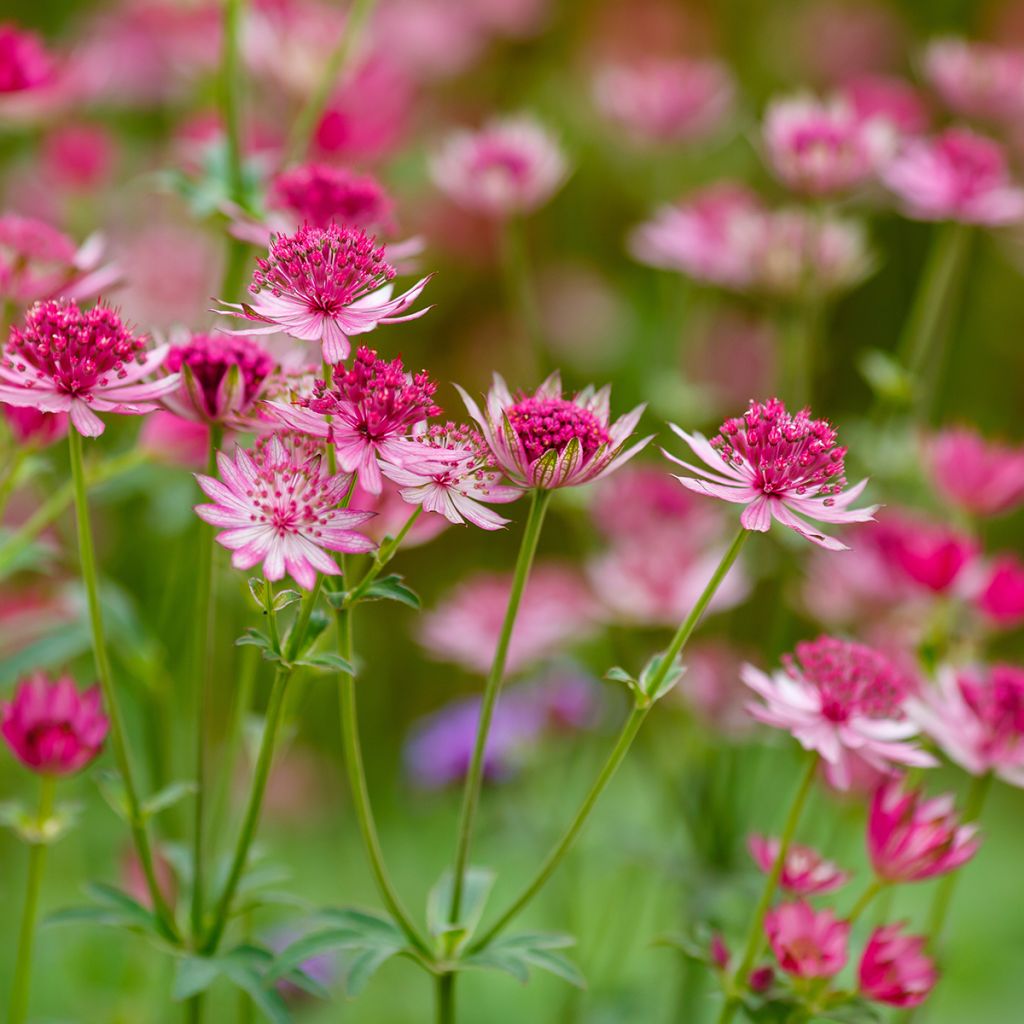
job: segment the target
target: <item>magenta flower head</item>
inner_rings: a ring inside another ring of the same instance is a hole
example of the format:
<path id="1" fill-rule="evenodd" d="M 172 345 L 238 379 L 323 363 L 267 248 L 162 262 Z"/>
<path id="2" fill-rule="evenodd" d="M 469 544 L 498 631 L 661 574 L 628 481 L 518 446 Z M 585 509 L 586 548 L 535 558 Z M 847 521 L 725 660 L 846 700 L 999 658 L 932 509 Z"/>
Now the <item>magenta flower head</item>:
<path id="1" fill-rule="evenodd" d="M 53 80 L 55 71 L 52 59 L 46 51 L 39 37 L 12 24 L 2 24 L 0 28 L 0 94 L 20 93 L 47 85 Z"/>
<path id="2" fill-rule="evenodd" d="M 836 891 L 848 882 L 850 875 L 822 857 L 820 853 L 809 847 L 794 844 L 789 847 L 779 882 L 782 888 L 796 896 L 806 896 Z M 752 834 L 748 840 L 748 848 L 758 868 L 767 875 L 772 869 L 779 854 L 780 844 L 777 838 Z"/>
<path id="3" fill-rule="evenodd" d="M 740 523 L 746 529 L 767 533 L 773 519 L 819 545 L 832 550 L 844 550 L 846 545 L 812 528 L 805 519 L 837 524 L 872 521 L 877 505 L 853 510 L 850 505 L 864 490 L 866 479 L 846 490 L 844 459 L 847 449 L 837 445 L 837 433 L 827 421 L 813 419 L 807 408 L 792 416 L 777 398 L 763 403 L 752 401 L 744 417 L 727 420 L 710 442 L 700 433 L 689 434 L 673 424 L 670 428 L 687 443 L 704 465 L 696 466 L 665 452 L 666 457 L 697 476 L 682 475 L 675 477 L 688 489 L 745 506 Z"/>
<path id="4" fill-rule="evenodd" d="M 251 452 L 238 448 L 233 459 L 220 452 L 217 458 L 220 480 L 198 474 L 196 479 L 213 504 L 195 506 L 201 519 L 222 530 L 215 539 L 232 552 L 233 567 L 245 570 L 261 562 L 264 575 L 269 581 L 281 580 L 287 572 L 303 589 L 312 590 L 318 573 L 337 576 L 340 570 L 326 551 L 361 553 L 374 549 L 374 543 L 351 528 L 371 519 L 372 513 L 339 507 L 352 479 L 346 472 L 330 476 L 324 472 L 320 448 L 306 439 L 275 434 L 259 440 Z"/>
<path id="5" fill-rule="evenodd" d="M 973 857 L 979 845 L 976 826 L 961 824 L 954 808 L 954 799 L 951 793 L 927 800 L 921 790 L 907 792 L 899 780 L 890 780 L 880 786 L 873 797 L 867 826 L 867 848 L 875 873 L 884 881 L 904 883 L 924 880 L 956 869 Z"/>
<path id="6" fill-rule="evenodd" d="M 249 289 L 254 300 L 238 304 L 222 301 L 218 312 L 268 325 L 236 333 L 270 334 L 280 331 L 298 339 L 321 342 L 323 359 L 332 364 L 347 358 L 351 349 L 349 337 L 370 332 L 379 325 L 417 319 L 430 308 L 404 314 L 423 290 L 429 278 L 423 278 L 405 293 L 393 298 L 391 282 L 397 271 L 385 260 L 385 248 L 360 228 L 332 223 L 323 228 L 304 225 L 294 233 L 274 237 L 267 258 L 259 260 Z"/>
<path id="7" fill-rule="evenodd" d="M 999 143 L 964 128 L 951 128 L 934 138 L 908 141 L 898 155 L 882 171 L 883 182 L 900 200 L 904 214 L 913 219 L 931 221 L 950 221 L 993 227 L 1006 225 L 1024 220 L 1024 191 L 1011 182 L 1005 150 Z"/>
<path id="8" fill-rule="evenodd" d="M 497 219 L 529 213 L 546 203 L 563 182 L 567 173 L 566 159 L 559 145 L 542 124 L 528 114 L 491 121 L 478 131 L 459 131 L 448 138 L 431 160 L 430 171 L 435 184 L 459 206 Z"/>
<path id="9" fill-rule="evenodd" d="M 589 386 L 571 398 L 563 397 L 561 379 L 556 370 L 532 395 L 521 393 L 514 398 L 500 375 L 496 374 L 483 411 L 462 387 L 457 387 L 471 416 L 478 424 L 497 465 L 513 483 L 523 488 L 551 489 L 588 483 L 606 476 L 624 464 L 648 444 L 652 437 L 645 438 L 625 448 L 645 408 L 642 404 L 610 424 L 610 385 L 596 391 Z"/>
<path id="10" fill-rule="evenodd" d="M 416 428 L 441 411 L 433 399 L 437 385 L 424 370 L 414 375 L 405 370 L 401 358 L 386 362 L 373 350 L 361 346 L 347 369 L 343 364 L 335 365 L 331 387 L 320 381 L 316 383 L 312 395 L 298 398 L 294 403 L 268 402 L 267 406 L 278 419 L 293 430 L 324 439 L 334 445 L 339 465 L 346 472 L 357 472 L 360 486 L 372 494 L 380 494 L 383 485 L 377 457 L 400 461 L 401 449 L 395 443 L 410 436 Z"/>
<path id="11" fill-rule="evenodd" d="M 784 668 L 770 676 L 751 665 L 743 666 L 741 679 L 765 701 L 747 706 L 755 719 L 777 728 L 788 730 L 805 749 L 816 751 L 832 768 L 831 782 L 840 789 L 848 788 L 852 775 L 851 759 L 857 755 L 881 771 L 889 771 L 894 764 L 928 767 L 935 764 L 934 759 L 911 742 L 919 727 L 905 716 L 902 708 L 913 682 L 884 654 L 864 645 L 825 636 L 798 644 L 794 654 L 783 657 Z"/>
<path id="12" fill-rule="evenodd" d="M 782 904 L 769 911 L 765 918 L 765 931 L 772 949 L 783 971 L 802 979 L 821 979 L 830 978 L 841 972 L 847 961 L 850 924 L 837 919 L 830 909 L 817 911 L 804 901 L 794 903 Z"/>
<path id="13" fill-rule="evenodd" d="M 987 440 L 971 428 L 962 427 L 945 430 L 936 435 L 926 447 L 932 482 L 942 496 L 959 508 L 973 515 L 992 516 L 1008 512 L 1024 504 L 1024 446 L 1003 444 Z"/>
<path id="14" fill-rule="evenodd" d="M 29 406 L 44 412 L 67 412 L 75 429 L 84 436 L 99 437 L 106 428 L 96 412 L 138 415 L 157 409 L 156 401 L 177 389 L 180 379 L 176 373 L 150 382 L 142 379 L 162 364 L 167 354 L 167 345 L 146 352 L 144 339 L 133 334 L 114 310 L 99 304 L 85 312 L 74 302 L 48 301 L 35 304 L 26 314 L 23 328 L 13 327 L 0 360 L 0 401 L 19 407 Z"/>
<path id="15" fill-rule="evenodd" d="M 1024 563 L 1014 555 L 1004 555 L 996 560 L 987 571 L 975 600 L 976 606 L 989 621 L 998 628 L 1012 629 L 1024 624 Z"/>
<path id="16" fill-rule="evenodd" d="M 926 130 L 930 119 L 928 107 L 920 92 L 911 84 L 900 78 L 874 73 L 862 73 L 844 81 L 839 92 L 840 99 L 851 107 L 856 115 L 863 121 L 877 120 L 885 124 L 896 137 L 921 134 Z"/>
<path id="17" fill-rule="evenodd" d="M 926 939 L 922 936 L 903 934 L 903 925 L 895 924 L 875 928 L 863 952 L 858 970 L 859 989 L 864 996 L 876 1002 L 902 1008 L 915 1007 L 924 1002 L 939 978 L 934 962 L 924 951 Z"/>
<path id="18" fill-rule="evenodd" d="M 271 209 L 287 211 L 300 223 L 323 229 L 333 223 L 357 227 L 367 231 L 390 230 L 393 223 L 393 201 L 380 184 L 371 176 L 358 174 L 344 168 L 311 162 L 282 172 L 272 180 L 268 204 Z"/>
<path id="19" fill-rule="evenodd" d="M 68 675 L 53 681 L 38 671 L 19 684 L 11 701 L 0 707 L 0 731 L 14 755 L 30 769 L 40 774 L 62 776 L 76 773 L 92 762 L 101 752 L 109 727 L 108 719 L 103 712 L 99 687 L 80 692 Z"/>
<path id="20" fill-rule="evenodd" d="M 885 519 L 886 529 L 879 536 L 879 547 L 884 558 L 897 570 L 919 586 L 933 593 L 946 593 L 957 583 L 966 567 L 970 564 L 978 553 L 977 544 L 971 537 L 943 524 L 924 521 L 918 518 L 892 516 Z"/>
<path id="21" fill-rule="evenodd" d="M 926 78 L 948 109 L 961 116 L 997 122 L 1012 122 L 1024 113 L 1024 52 L 956 38 L 942 38 L 929 43 L 923 57 L 923 69 Z"/>

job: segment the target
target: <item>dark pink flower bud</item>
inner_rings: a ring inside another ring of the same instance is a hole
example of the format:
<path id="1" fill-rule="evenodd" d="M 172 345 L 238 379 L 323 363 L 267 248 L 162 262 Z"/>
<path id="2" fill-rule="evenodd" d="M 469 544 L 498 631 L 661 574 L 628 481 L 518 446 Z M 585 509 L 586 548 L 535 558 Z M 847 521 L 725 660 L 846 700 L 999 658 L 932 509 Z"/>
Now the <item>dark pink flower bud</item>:
<path id="1" fill-rule="evenodd" d="M 896 1007 L 913 1007 L 922 1003 L 935 985 L 938 975 L 933 961 L 923 952 L 925 941 L 924 937 L 902 934 L 902 925 L 896 924 L 875 929 L 863 953 L 858 972 L 860 990 L 867 998 Z"/>

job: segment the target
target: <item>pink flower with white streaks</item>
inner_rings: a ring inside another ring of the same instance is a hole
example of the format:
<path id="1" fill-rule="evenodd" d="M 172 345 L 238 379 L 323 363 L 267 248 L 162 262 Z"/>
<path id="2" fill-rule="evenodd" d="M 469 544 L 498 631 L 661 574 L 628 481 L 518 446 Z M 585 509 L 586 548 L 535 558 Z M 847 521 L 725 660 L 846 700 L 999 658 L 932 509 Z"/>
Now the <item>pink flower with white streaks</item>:
<path id="1" fill-rule="evenodd" d="M 157 409 L 157 401 L 178 388 L 180 377 L 173 374 L 150 382 L 142 379 L 162 365 L 167 353 L 167 345 L 146 352 L 144 338 L 134 336 L 115 311 L 100 304 L 85 312 L 74 302 L 51 301 L 36 303 L 26 314 L 23 327 L 13 327 L 0 360 L 0 402 L 52 413 L 67 412 L 74 427 L 83 436 L 99 437 L 106 427 L 96 412 L 138 415 Z"/>
<path id="2" fill-rule="evenodd" d="M 859 991 L 868 999 L 888 1005 L 903 1008 L 915 1007 L 924 1002 L 939 979 L 934 961 L 924 952 L 927 939 L 923 936 L 903 934 L 904 924 L 894 924 L 875 928 L 862 954 L 858 970 Z"/>
<path id="3" fill-rule="evenodd" d="M 930 119 L 928 108 L 922 96 L 915 87 L 903 79 L 886 75 L 869 73 L 860 75 L 843 82 L 838 94 L 841 101 L 850 107 L 856 116 L 863 122 L 878 121 L 886 125 L 896 137 L 920 135 L 927 130 Z"/>
<path id="4" fill-rule="evenodd" d="M 231 551 L 233 567 L 246 570 L 261 562 L 264 576 L 271 581 L 281 580 L 287 573 L 303 589 L 313 589 L 317 574 L 338 575 L 340 570 L 328 552 L 362 553 L 375 549 L 372 541 L 352 529 L 370 519 L 373 513 L 339 507 L 352 481 L 349 473 L 330 475 L 324 471 L 322 450 L 309 440 L 275 434 L 259 440 L 251 452 L 237 447 L 234 459 L 219 451 L 217 458 L 220 479 L 197 474 L 201 488 L 213 503 L 194 507 L 201 519 L 222 530 L 215 539 Z"/>
<path id="5" fill-rule="evenodd" d="M 349 337 L 373 331 L 379 325 L 416 319 L 428 311 L 429 307 L 413 313 L 404 313 L 421 294 L 429 278 L 422 278 L 410 290 L 392 298 L 395 269 L 385 260 L 385 248 L 359 228 L 330 224 L 325 228 L 301 227 L 293 234 L 274 237 L 266 259 L 260 259 L 249 290 L 254 297 L 251 302 L 233 303 L 222 301 L 218 312 L 269 325 L 236 332 L 253 334 L 282 332 L 301 340 L 321 342 L 324 361 L 332 364 L 348 358 L 351 347 Z"/>
<path id="6" fill-rule="evenodd" d="M 693 465 L 664 451 L 668 458 L 693 474 L 675 477 L 689 490 L 745 506 L 740 521 L 744 529 L 767 532 L 773 519 L 822 547 L 832 550 L 846 550 L 846 545 L 812 528 L 805 519 L 838 524 L 870 521 L 878 506 L 855 509 L 849 507 L 864 490 L 866 479 L 846 490 L 844 459 L 847 449 L 837 445 L 837 433 L 827 421 L 813 419 L 807 408 L 792 416 L 777 398 L 763 403 L 753 401 L 743 417 L 726 420 L 710 441 L 698 433 L 689 434 L 672 423 L 671 428 L 705 465 Z"/>
<path id="7" fill-rule="evenodd" d="M 401 359 L 385 361 L 369 348 L 360 347 L 349 367 L 335 365 L 331 386 L 318 380 L 312 395 L 298 398 L 291 404 L 273 401 L 265 404 L 274 416 L 293 430 L 326 440 L 334 446 L 339 466 L 346 472 L 356 472 L 361 486 L 372 494 L 379 494 L 383 485 L 377 458 L 394 460 L 402 453 L 398 442 L 411 436 L 415 428 L 442 410 L 432 401 L 437 385 L 424 370 L 414 375 L 405 370 Z"/>
<path id="8" fill-rule="evenodd" d="M 913 742 L 920 726 L 906 716 L 903 706 L 915 683 L 883 653 L 864 645 L 825 636 L 797 644 L 794 654 L 783 656 L 783 669 L 769 675 L 747 663 L 741 671 L 742 680 L 764 701 L 749 703 L 748 710 L 757 721 L 788 731 L 805 749 L 816 752 L 833 768 L 831 780 L 837 788 L 846 789 L 851 780 L 851 758 L 856 755 L 884 772 L 895 764 L 929 767 L 937 762 Z"/>
<path id="9" fill-rule="evenodd" d="M 992 516 L 1008 512 L 1024 504 L 1024 446 L 1004 444 L 988 440 L 970 427 L 958 427 L 941 431 L 928 443 L 926 453 L 932 482 L 941 495 L 961 509 L 973 515 Z"/>
<path id="10" fill-rule="evenodd" d="M 951 37 L 934 40 L 928 46 L 923 57 L 923 71 L 929 83 L 951 111 L 962 116 L 1004 123 L 1018 119 L 1024 111 L 1024 51 Z"/>
<path id="11" fill-rule="evenodd" d="M 651 59 L 631 64 L 614 64 L 603 67 L 596 75 L 593 88 L 596 104 L 603 114 L 638 140 L 662 143 L 700 140 L 717 132 L 733 111 L 735 86 L 728 68 L 717 60 L 672 59 Z"/>
<path id="12" fill-rule="evenodd" d="M 873 798 L 867 825 L 867 848 L 874 871 L 880 879 L 893 883 L 905 883 L 925 880 L 955 870 L 973 857 L 978 848 L 977 828 L 974 824 L 962 825 L 955 809 L 952 793 L 928 799 L 921 790 L 906 791 L 900 780 L 890 780 L 879 787 Z"/>
<path id="13" fill-rule="evenodd" d="M 790 844 L 778 883 L 784 890 L 797 896 L 806 896 L 832 892 L 840 888 L 850 880 L 850 874 L 824 858 L 817 850 L 797 844 Z M 758 868 L 766 874 L 771 872 L 778 857 L 781 844 L 777 838 L 753 834 L 748 839 L 748 849 Z"/>
<path id="14" fill-rule="evenodd" d="M 1011 179 L 1005 151 L 999 143 L 964 128 L 951 128 L 933 138 L 908 141 L 897 155 L 882 171 L 883 181 L 899 200 L 904 214 L 911 219 L 931 221 L 949 221 L 994 227 L 1015 223 L 1024 219 L 1024 190 L 1016 186 Z"/>
<path id="15" fill-rule="evenodd" d="M 838 920 L 830 909 L 816 910 L 804 901 L 794 903 L 782 904 L 769 911 L 764 922 L 766 935 L 782 970 L 791 975 L 804 979 L 826 979 L 837 975 L 847 963 L 850 923 Z"/>
<path id="16" fill-rule="evenodd" d="M 390 450 L 390 460 L 383 460 L 379 466 L 383 475 L 400 486 L 403 500 L 443 516 L 453 524 L 471 523 L 485 530 L 502 529 L 509 521 L 488 508 L 487 504 L 513 502 L 521 496 L 521 489 L 502 485 L 500 476 L 491 463 L 491 454 L 478 433 L 463 425 L 448 424 L 431 426 L 411 440 L 396 443 Z"/>
<path id="17" fill-rule="evenodd" d="M 647 437 L 629 447 L 625 447 L 642 415 L 645 406 L 638 406 L 614 422 L 610 422 L 610 384 L 597 391 L 591 385 L 571 398 L 563 397 L 560 374 L 556 371 L 531 395 L 524 393 L 513 396 L 501 376 L 496 373 L 483 411 L 464 389 L 456 385 L 471 416 L 479 426 L 497 466 L 513 484 L 529 489 L 551 489 L 584 484 L 605 477 L 624 464 L 647 445 L 651 438 Z"/>
<path id="18" fill-rule="evenodd" d="M 975 605 L 992 624 L 1003 629 L 1014 629 L 1024 624 L 1024 563 L 1011 553 L 998 558 L 987 568 L 975 599 Z"/>
<path id="19" fill-rule="evenodd" d="M 1 24 L 0 29 L 0 95 L 26 92 L 45 86 L 53 80 L 55 72 L 53 61 L 37 35 L 12 24 Z"/>
<path id="20" fill-rule="evenodd" d="M 431 159 L 430 170 L 435 184 L 458 205 L 491 217 L 502 218 L 532 212 L 549 200 L 567 177 L 567 163 L 561 148 L 543 124 L 528 114 L 492 120 L 477 132 L 462 130 L 450 136 Z"/>
<path id="21" fill-rule="evenodd" d="M 946 666 L 939 669 L 936 687 L 927 689 L 907 704 L 907 713 L 926 734 L 930 736 L 947 756 L 975 776 L 993 772 L 1012 785 L 1024 788 L 1024 669 L 1008 664 L 994 664 L 987 667 L 956 669 Z"/>

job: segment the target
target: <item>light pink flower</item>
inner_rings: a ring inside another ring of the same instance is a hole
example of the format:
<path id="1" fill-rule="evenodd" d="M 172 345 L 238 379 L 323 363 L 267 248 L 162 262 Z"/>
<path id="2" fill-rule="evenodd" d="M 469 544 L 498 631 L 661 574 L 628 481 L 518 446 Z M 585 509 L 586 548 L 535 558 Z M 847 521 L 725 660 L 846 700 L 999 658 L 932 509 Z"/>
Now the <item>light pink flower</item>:
<path id="1" fill-rule="evenodd" d="M 672 694 L 686 704 L 702 724 L 713 729 L 722 736 L 732 739 L 738 739 L 749 736 L 755 725 L 746 709 L 749 692 L 740 677 L 741 659 L 734 647 L 721 642 L 712 641 L 687 646 L 686 672 Z"/>
<path id="2" fill-rule="evenodd" d="M 13 327 L 0 362 L 0 401 L 19 407 L 29 406 L 45 412 L 67 412 L 75 429 L 86 437 L 99 437 L 105 428 L 96 411 L 136 415 L 155 410 L 156 401 L 178 388 L 180 377 L 173 375 L 143 383 L 143 378 L 161 365 L 167 353 L 167 345 L 145 352 L 145 340 L 132 334 L 115 311 L 100 304 L 85 312 L 74 302 L 47 301 L 35 304 L 26 315 L 23 328 Z"/>
<path id="3" fill-rule="evenodd" d="M 249 290 L 255 299 L 240 304 L 222 301 L 218 312 L 269 325 L 236 332 L 253 334 L 283 332 L 297 339 L 321 342 L 324 361 L 333 364 L 349 357 L 351 336 L 366 333 L 380 325 L 420 318 L 430 307 L 410 314 L 405 313 L 423 290 L 429 278 L 423 278 L 406 292 L 392 299 L 394 269 L 385 259 L 385 249 L 358 227 L 341 227 L 332 223 L 325 228 L 301 227 L 294 234 L 274 237 L 266 259 L 260 259 Z"/>
<path id="4" fill-rule="evenodd" d="M 317 574 L 338 575 L 340 570 L 326 551 L 357 553 L 371 551 L 375 544 L 353 529 L 373 516 L 369 512 L 338 508 L 352 480 L 347 472 L 330 476 L 323 471 L 321 451 L 311 441 L 274 435 L 259 440 L 252 452 L 238 448 L 233 459 L 221 452 L 217 458 L 220 480 L 197 474 L 200 486 L 214 504 L 196 506 L 195 512 L 206 522 L 223 530 L 215 539 L 232 552 L 232 564 L 239 569 L 248 569 L 261 562 L 264 576 L 271 581 L 281 580 L 287 572 L 304 589 L 313 589 Z"/>
<path id="5" fill-rule="evenodd" d="M 560 375 L 555 371 L 532 395 L 520 394 L 514 398 L 500 375 L 496 373 L 483 411 L 464 389 L 456 385 L 471 416 L 478 424 L 497 465 L 513 483 L 524 488 L 551 489 L 588 483 L 606 476 L 624 464 L 647 445 L 651 438 L 645 438 L 629 447 L 625 447 L 642 415 L 645 406 L 638 406 L 614 422 L 610 423 L 610 384 L 597 391 L 590 385 L 570 399 L 563 397 Z"/>
<path id="6" fill-rule="evenodd" d="M 851 876 L 826 859 L 816 850 L 796 843 L 789 846 L 778 884 L 788 892 L 800 897 L 836 891 L 847 883 Z M 758 868 L 766 874 L 771 872 L 778 857 L 780 844 L 777 838 L 753 834 L 748 839 L 748 849 Z"/>
<path id="7" fill-rule="evenodd" d="M 752 702 L 747 708 L 758 721 L 790 732 L 805 749 L 815 751 L 833 767 L 832 782 L 838 788 L 847 789 L 851 778 L 850 758 L 856 755 L 883 771 L 896 764 L 930 767 L 937 762 L 913 742 L 920 728 L 904 714 L 903 706 L 913 683 L 886 655 L 864 645 L 825 636 L 798 644 L 794 654 L 783 657 L 783 669 L 770 676 L 748 663 L 741 671 L 742 679 L 765 703 Z"/>
<path id="8" fill-rule="evenodd" d="M 978 775 L 991 771 L 1013 785 L 1024 788 L 1024 669 L 1007 664 L 994 664 L 986 668 L 957 670 L 947 666 L 939 669 L 936 688 L 927 689 L 907 704 L 907 713 L 938 745 L 946 755 L 970 773 Z"/>
<path id="9" fill-rule="evenodd" d="M 592 490 L 593 500 L 590 507 L 591 518 L 599 530 L 612 540 L 624 540 L 662 528 L 670 528 L 703 538 L 718 531 L 717 517 L 705 515 L 708 505 L 678 487 L 671 476 L 657 466 L 633 463 L 601 482 Z"/>
<path id="10" fill-rule="evenodd" d="M 55 183 L 66 188 L 82 192 L 99 189 L 109 180 L 116 156 L 116 144 L 112 135 L 104 128 L 98 125 L 73 122 L 54 129 L 46 138 L 42 155 L 47 174 Z"/>
<path id="11" fill-rule="evenodd" d="M 999 557 L 987 570 L 975 600 L 976 607 L 993 623 L 1002 629 L 1012 629 L 1024 624 L 1024 562 L 1015 556 L 1010 554 Z"/>
<path id="12" fill-rule="evenodd" d="M 837 433 L 826 420 L 813 420 L 807 408 L 792 416 L 777 398 L 764 403 L 752 402 L 742 418 L 727 419 L 716 436 L 709 441 L 699 433 L 689 434 L 673 424 L 671 429 L 688 444 L 704 465 L 698 467 L 665 452 L 668 458 L 696 476 L 676 476 L 687 489 L 745 506 L 740 523 L 747 529 L 766 533 L 774 519 L 815 543 L 831 550 L 844 550 L 846 545 L 812 528 L 805 519 L 831 523 L 867 522 L 873 518 L 877 505 L 853 510 L 850 506 L 866 487 L 866 479 L 846 490 L 844 471 L 846 448 L 837 446 Z"/>
<path id="13" fill-rule="evenodd" d="M 614 64 L 603 67 L 595 77 L 594 95 L 597 106 L 605 116 L 641 141 L 666 142 L 692 141 L 705 138 L 719 130 L 733 110 L 735 87 L 729 69 L 717 60 L 672 59 L 650 59 L 632 64 Z"/>
<path id="14" fill-rule="evenodd" d="M 375 517 L 367 523 L 364 532 L 379 544 L 387 537 L 395 537 L 410 518 L 410 507 L 399 494 L 399 486 L 384 478 L 380 493 L 372 494 L 356 482 L 350 503 L 354 507 L 375 511 Z M 402 542 L 403 550 L 430 542 L 450 526 L 447 519 L 436 513 L 422 512 L 409 530 Z"/>
<path id="15" fill-rule="evenodd" d="M 66 435 L 68 427 L 68 416 L 63 413 L 47 413 L 30 406 L 20 407 L 0 403 L 0 411 L 16 441 L 21 445 L 46 446 L 63 439 Z"/>
<path id="16" fill-rule="evenodd" d="M 908 141 L 897 156 L 882 171 L 883 182 L 900 199 L 904 214 L 913 219 L 933 221 L 950 221 L 994 227 L 1017 222 L 1024 218 L 1024 191 L 1012 183 L 1004 150 L 999 143 L 963 128 L 951 128 L 934 138 Z"/>
<path id="17" fill-rule="evenodd" d="M 873 1001 L 902 1008 L 915 1007 L 924 1002 L 939 978 L 934 962 L 924 952 L 926 940 L 923 936 L 903 934 L 903 924 L 894 924 L 875 928 L 863 952 L 858 970 L 859 989 L 862 994 Z"/>
<path id="18" fill-rule="evenodd" d="M 942 38 L 930 42 L 923 55 L 923 70 L 927 80 L 950 110 L 962 116 L 1001 122 L 1016 120 L 1024 113 L 1024 52 L 957 38 Z"/>
<path id="19" fill-rule="evenodd" d="M 817 911 L 804 901 L 794 903 L 782 904 L 769 911 L 765 918 L 765 931 L 772 949 L 783 972 L 805 979 L 821 979 L 830 978 L 841 972 L 847 961 L 850 924 L 837 919 L 829 908 Z"/>
<path id="20" fill-rule="evenodd" d="M 970 514 L 990 516 L 1010 511 L 1024 503 L 1024 446 L 1013 446 L 987 440 L 971 428 L 959 427 L 940 431 L 927 446 L 928 463 L 933 483 L 942 496 Z"/>
<path id="21" fill-rule="evenodd" d="M 948 592 L 960 578 L 961 574 L 978 554 L 977 544 L 972 538 L 946 525 L 924 521 L 917 517 L 894 515 L 885 518 L 886 529 L 876 535 L 881 554 L 897 569 L 916 584 L 934 593 Z"/>
<path id="22" fill-rule="evenodd" d="M 379 494 L 383 485 L 377 457 L 394 460 L 400 456 L 399 441 L 410 436 L 416 427 L 441 411 L 432 401 L 437 385 L 424 370 L 413 375 L 405 370 L 401 359 L 386 362 L 372 350 L 361 346 L 348 368 L 341 364 L 335 366 L 331 386 L 318 382 L 311 396 L 300 397 L 294 403 L 268 402 L 267 407 L 280 421 L 294 430 L 327 440 L 335 449 L 339 466 L 347 472 L 357 472 L 360 485 L 372 494 Z"/>
<path id="23" fill-rule="evenodd" d="M 209 425 L 203 421 L 186 419 L 168 411 L 156 411 L 146 417 L 139 435 L 139 447 L 157 457 L 173 463 L 201 469 L 206 463 L 209 444 Z"/>
<path id="24" fill-rule="evenodd" d="M 868 73 L 860 75 L 843 82 L 838 94 L 840 99 L 851 108 L 856 116 L 863 121 L 879 121 L 888 125 L 896 137 L 921 135 L 927 129 L 930 119 L 926 103 L 915 87 L 901 78 L 885 75 Z"/>
<path id="25" fill-rule="evenodd" d="M 83 692 L 78 691 L 72 679 L 66 675 L 52 682 L 43 672 L 36 672 L 18 685 L 11 701 L 0 706 L 0 731 L 11 750 L 20 761 L 35 772 L 46 775 L 68 775 L 76 773 L 93 761 L 100 754 L 110 723 L 102 710 L 102 702 L 98 685 Z"/>
<path id="26" fill-rule="evenodd" d="M 867 847 L 874 871 L 883 881 L 904 883 L 924 880 L 956 869 L 972 858 L 978 849 L 977 828 L 973 824 L 962 825 L 955 811 L 953 794 L 926 799 L 921 790 L 907 792 L 899 780 L 885 782 L 876 792 L 870 810 L 867 829 Z"/>
<path id="27" fill-rule="evenodd" d="M 54 63 L 38 36 L 13 24 L 1 24 L 0 29 L 0 94 L 21 93 L 47 85 L 53 80 L 55 73 Z"/>
<path id="28" fill-rule="evenodd" d="M 567 174 L 566 159 L 559 145 L 542 124 L 528 114 L 492 120 L 477 132 L 459 131 L 449 137 L 431 159 L 430 170 L 435 184 L 458 205 L 494 217 L 502 218 L 532 212 L 546 202 L 562 184 Z"/>

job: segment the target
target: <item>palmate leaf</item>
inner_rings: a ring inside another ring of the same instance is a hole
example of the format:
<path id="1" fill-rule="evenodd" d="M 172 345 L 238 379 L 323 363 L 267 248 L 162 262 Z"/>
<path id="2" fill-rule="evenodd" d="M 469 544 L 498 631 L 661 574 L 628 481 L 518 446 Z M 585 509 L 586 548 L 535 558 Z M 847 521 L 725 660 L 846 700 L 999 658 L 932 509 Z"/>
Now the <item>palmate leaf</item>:
<path id="1" fill-rule="evenodd" d="M 487 969 L 501 971 L 510 975 L 525 984 L 529 979 L 531 969 L 541 970 L 554 975 L 579 988 L 586 988 L 586 980 L 574 963 L 557 951 L 575 945 L 575 939 L 569 935 L 554 933 L 523 933 L 497 939 L 484 949 L 461 960 L 457 966 L 461 969 Z"/>

